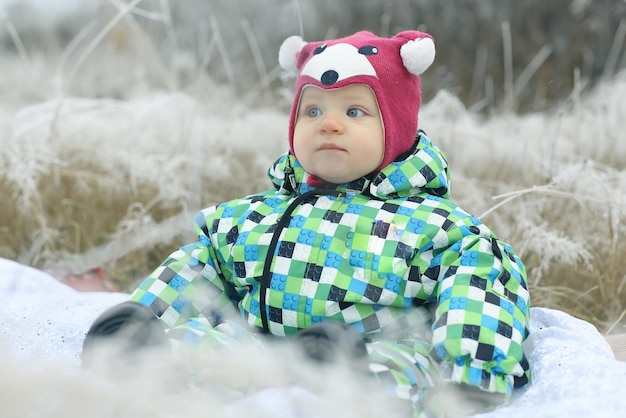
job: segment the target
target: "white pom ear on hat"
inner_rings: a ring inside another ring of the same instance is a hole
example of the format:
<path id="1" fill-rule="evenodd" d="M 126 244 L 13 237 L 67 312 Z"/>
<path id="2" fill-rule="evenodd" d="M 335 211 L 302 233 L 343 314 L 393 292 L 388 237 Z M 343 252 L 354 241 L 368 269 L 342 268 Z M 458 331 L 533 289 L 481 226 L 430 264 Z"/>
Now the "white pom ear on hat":
<path id="1" fill-rule="evenodd" d="M 284 40 L 279 50 L 279 63 L 282 68 L 286 70 L 292 71 L 297 70 L 297 58 L 298 54 L 307 43 L 299 36 L 295 35 L 291 36 Z"/>
<path id="2" fill-rule="evenodd" d="M 435 48 L 434 41 L 429 37 L 424 37 L 409 41 L 400 47 L 400 53 L 404 65 L 411 74 L 418 75 L 422 74 L 434 61 L 435 55 Z"/>

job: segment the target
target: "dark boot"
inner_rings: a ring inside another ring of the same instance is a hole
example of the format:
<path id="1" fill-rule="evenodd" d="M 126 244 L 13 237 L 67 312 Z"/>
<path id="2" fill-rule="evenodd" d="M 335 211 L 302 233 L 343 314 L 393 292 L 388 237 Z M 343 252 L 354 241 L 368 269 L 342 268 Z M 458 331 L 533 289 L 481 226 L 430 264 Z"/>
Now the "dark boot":
<path id="1" fill-rule="evenodd" d="M 366 346 L 362 335 L 353 328 L 346 324 L 338 321 L 329 320 L 314 325 L 299 332 L 294 338 L 297 347 L 310 359 L 319 364 L 333 364 L 342 361 L 347 361 L 348 364 L 358 369 L 362 369 L 366 368 L 368 363 Z"/>
<path id="2" fill-rule="evenodd" d="M 155 348 L 168 345 L 163 325 L 149 308 L 139 303 L 128 301 L 110 308 L 98 316 L 90 328 L 83 343 L 82 362 L 83 366 L 89 366 L 96 358 L 101 347 L 107 345 L 107 356 L 129 359 L 143 349 L 148 348 Z"/>

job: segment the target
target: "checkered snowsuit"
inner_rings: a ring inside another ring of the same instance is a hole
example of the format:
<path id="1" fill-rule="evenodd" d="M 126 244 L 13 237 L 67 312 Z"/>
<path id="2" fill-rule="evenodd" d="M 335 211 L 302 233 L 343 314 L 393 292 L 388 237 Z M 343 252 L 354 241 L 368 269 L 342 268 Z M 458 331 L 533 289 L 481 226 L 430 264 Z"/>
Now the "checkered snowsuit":
<path id="1" fill-rule="evenodd" d="M 528 336 L 529 298 L 525 269 L 519 258 L 482 223 L 449 200 L 447 162 L 441 152 L 421 131 L 415 146 L 403 159 L 387 166 L 372 179 L 361 178 L 349 184 L 315 189 L 306 185 L 306 173 L 292 155 L 284 154 L 268 171 L 276 189 L 217 205 L 200 212 L 195 220 L 198 241 L 176 251 L 137 288 L 130 298 L 151 308 L 167 327 L 171 338 L 179 338 L 188 344 L 209 346 L 231 342 L 233 336 L 223 332 L 225 312 L 235 309 L 251 329 L 262 329 L 276 336 L 291 336 L 317 322 L 331 319 L 347 322 L 367 338 L 372 373 L 398 396 L 415 402 L 441 377 L 506 394 L 529 381 L 529 367 L 521 345 Z"/>

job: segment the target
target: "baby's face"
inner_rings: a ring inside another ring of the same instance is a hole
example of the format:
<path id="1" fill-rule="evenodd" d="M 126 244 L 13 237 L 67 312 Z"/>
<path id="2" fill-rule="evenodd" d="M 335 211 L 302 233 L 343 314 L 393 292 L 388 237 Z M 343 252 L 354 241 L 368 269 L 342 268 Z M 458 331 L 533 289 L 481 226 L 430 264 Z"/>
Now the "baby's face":
<path id="1" fill-rule="evenodd" d="M 368 86 L 356 84 L 333 90 L 325 90 L 312 86 L 305 87 L 302 91 L 294 128 L 293 145 L 295 155 L 306 171 L 332 183 L 341 184 L 357 179 L 374 171 L 382 162 L 384 151 L 384 132 L 379 110 L 374 94 Z"/>

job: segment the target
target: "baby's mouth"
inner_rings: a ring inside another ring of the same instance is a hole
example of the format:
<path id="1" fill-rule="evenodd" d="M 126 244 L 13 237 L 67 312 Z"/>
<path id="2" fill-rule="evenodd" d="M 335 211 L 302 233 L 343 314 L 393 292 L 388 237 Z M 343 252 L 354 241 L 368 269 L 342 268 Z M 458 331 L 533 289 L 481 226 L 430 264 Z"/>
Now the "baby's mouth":
<path id="1" fill-rule="evenodd" d="M 335 144 L 330 143 L 326 143 L 319 147 L 320 150 L 331 150 L 344 151 L 346 150 L 342 148 Z"/>

